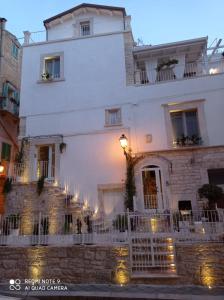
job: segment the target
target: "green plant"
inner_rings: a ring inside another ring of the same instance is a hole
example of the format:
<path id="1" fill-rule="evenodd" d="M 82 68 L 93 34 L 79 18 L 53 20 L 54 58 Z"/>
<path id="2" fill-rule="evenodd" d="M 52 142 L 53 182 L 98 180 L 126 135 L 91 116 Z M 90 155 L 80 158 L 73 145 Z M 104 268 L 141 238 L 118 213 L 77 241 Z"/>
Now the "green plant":
<path id="1" fill-rule="evenodd" d="M 127 214 L 122 214 L 124 215 L 117 215 L 116 219 L 113 222 L 113 226 L 115 229 L 121 231 L 119 232 L 123 232 L 127 230 L 128 228 L 128 221 Z"/>
<path id="2" fill-rule="evenodd" d="M 208 208 L 211 209 L 215 209 L 216 204 L 218 201 L 224 197 L 224 194 L 222 188 L 212 184 L 205 184 L 200 188 L 198 189 L 198 193 L 200 198 L 204 198 L 208 199 Z"/>
<path id="3" fill-rule="evenodd" d="M 41 226 L 43 233 L 43 235 L 48 235 L 49 233 L 49 221 L 48 217 L 44 217 L 46 218 L 42 218 L 41 222 Z"/>
<path id="4" fill-rule="evenodd" d="M 200 145 L 202 144 L 202 140 L 201 137 L 197 136 L 198 135 L 186 136 L 184 134 L 179 138 L 177 138 L 175 142 L 176 142 L 176 145 L 181 146 L 187 146 L 196 145 Z"/>
<path id="5" fill-rule="evenodd" d="M 15 162 L 18 163 L 23 163 L 24 161 L 24 151 L 25 143 L 26 145 L 28 141 L 27 138 L 23 138 L 21 142 L 21 146 L 19 151 L 17 153 L 15 158 Z"/>
<path id="6" fill-rule="evenodd" d="M 10 193 L 12 189 L 12 178 L 7 178 L 5 181 L 3 188 L 3 193 L 6 194 Z"/>
<path id="7" fill-rule="evenodd" d="M 126 169 L 126 173 L 125 192 L 125 205 L 126 209 L 129 209 L 129 211 L 133 211 L 134 210 L 133 199 L 134 195 L 135 197 L 136 191 L 134 176 L 134 169 L 135 161 L 132 157 L 130 150 L 129 152 L 126 156 L 126 160 L 127 164 Z"/>
<path id="8" fill-rule="evenodd" d="M 178 64 L 178 60 L 176 59 L 172 59 L 166 62 L 163 62 L 158 65 L 156 69 L 158 72 L 164 68 L 165 67 L 170 67 L 171 65 Z"/>
<path id="9" fill-rule="evenodd" d="M 10 223 L 10 228 L 13 229 L 18 229 L 19 227 L 20 215 L 18 214 L 12 214 L 7 217 L 8 221 L 9 225 Z"/>
<path id="10" fill-rule="evenodd" d="M 37 192 L 39 196 L 40 196 L 40 195 L 42 192 L 44 188 L 45 176 L 42 176 L 38 179 L 37 184 Z"/>
<path id="11" fill-rule="evenodd" d="M 43 80 L 47 80 L 51 79 L 51 74 L 48 72 L 44 72 L 41 76 Z"/>

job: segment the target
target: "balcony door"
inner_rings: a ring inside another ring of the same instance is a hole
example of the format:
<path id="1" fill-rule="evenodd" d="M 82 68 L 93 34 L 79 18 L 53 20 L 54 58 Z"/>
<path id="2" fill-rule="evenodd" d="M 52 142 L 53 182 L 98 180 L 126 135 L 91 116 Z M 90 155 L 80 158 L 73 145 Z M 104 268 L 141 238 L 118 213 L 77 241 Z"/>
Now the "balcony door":
<path id="1" fill-rule="evenodd" d="M 38 160 L 37 173 L 37 177 L 40 178 L 42 176 L 49 180 L 53 179 L 55 175 L 55 145 L 53 144 L 51 145 L 47 145 L 39 146 L 38 153 Z"/>
<path id="2" fill-rule="evenodd" d="M 143 168 L 142 171 L 142 185 L 143 191 L 144 205 L 144 209 L 147 210 L 160 210 L 164 209 L 163 200 L 163 192 L 162 179 L 160 167 L 152 165 L 154 166 L 148 166 Z"/>

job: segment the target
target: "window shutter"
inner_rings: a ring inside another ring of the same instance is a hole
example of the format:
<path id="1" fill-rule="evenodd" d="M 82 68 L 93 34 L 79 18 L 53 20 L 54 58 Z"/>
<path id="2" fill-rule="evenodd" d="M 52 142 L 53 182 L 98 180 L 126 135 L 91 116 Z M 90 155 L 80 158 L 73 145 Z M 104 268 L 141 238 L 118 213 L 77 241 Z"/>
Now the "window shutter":
<path id="1" fill-rule="evenodd" d="M 2 148 L 1 159 L 3 160 L 10 161 L 11 153 L 11 145 L 8 144 L 3 142 L 2 144 Z"/>
<path id="2" fill-rule="evenodd" d="M 3 85 L 2 96 L 7 97 L 8 95 L 8 83 L 3 83 Z"/>

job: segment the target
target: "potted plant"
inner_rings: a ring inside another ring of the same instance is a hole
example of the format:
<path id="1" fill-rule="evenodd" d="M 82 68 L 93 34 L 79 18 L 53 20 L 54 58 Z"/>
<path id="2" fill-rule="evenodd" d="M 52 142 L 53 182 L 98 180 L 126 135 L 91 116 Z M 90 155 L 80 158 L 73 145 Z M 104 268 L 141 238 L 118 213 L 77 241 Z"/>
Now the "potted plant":
<path id="1" fill-rule="evenodd" d="M 207 209 L 212 210 L 216 210 L 217 202 L 224 198 L 224 194 L 222 188 L 212 184 L 205 184 L 200 188 L 198 189 L 198 193 L 200 198 L 206 198 L 208 201 Z"/>
<path id="2" fill-rule="evenodd" d="M 121 232 L 125 232 L 128 228 L 128 222 L 127 215 L 125 214 L 121 215 L 117 215 L 116 219 L 113 222 L 113 227 L 116 229 L 114 230 L 119 230 Z"/>
<path id="3" fill-rule="evenodd" d="M 12 189 L 12 178 L 7 178 L 5 181 L 3 188 L 3 193 L 6 194 L 10 193 Z"/>
<path id="4" fill-rule="evenodd" d="M 156 69 L 158 72 L 165 69 L 169 68 L 173 68 L 175 64 L 178 64 L 178 60 L 176 59 L 172 59 L 166 62 L 163 62 L 158 65 Z"/>
<path id="5" fill-rule="evenodd" d="M 19 228 L 20 218 L 19 214 L 12 214 L 8 216 L 8 222 L 10 229 L 10 235 L 14 236 L 18 236 L 19 234 Z"/>
<path id="6" fill-rule="evenodd" d="M 52 75 L 48 72 L 44 72 L 43 74 L 42 72 L 41 78 L 42 76 L 42 80 L 48 81 L 52 79 Z"/>
<path id="7" fill-rule="evenodd" d="M 44 188 L 45 176 L 42 176 L 38 179 L 37 184 L 37 195 L 38 193 L 39 197 L 42 192 Z"/>
<path id="8" fill-rule="evenodd" d="M 201 137 L 197 136 L 198 135 L 186 136 L 183 134 L 181 137 L 176 139 L 176 141 L 175 141 L 177 146 L 189 146 L 200 145 L 202 144 L 202 140 Z"/>

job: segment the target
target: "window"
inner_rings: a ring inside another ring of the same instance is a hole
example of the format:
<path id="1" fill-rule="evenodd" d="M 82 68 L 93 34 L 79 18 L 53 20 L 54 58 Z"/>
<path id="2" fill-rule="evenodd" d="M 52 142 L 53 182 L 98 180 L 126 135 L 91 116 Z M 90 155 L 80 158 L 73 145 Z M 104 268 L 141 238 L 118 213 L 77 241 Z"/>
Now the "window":
<path id="1" fill-rule="evenodd" d="M 17 59 L 18 57 L 19 48 L 17 46 L 14 42 L 12 43 L 11 52 L 12 56 Z"/>
<path id="2" fill-rule="evenodd" d="M 205 116 L 204 105 L 206 101 L 205 99 L 198 99 L 194 100 L 179 102 L 174 100 L 161 106 L 164 108 L 165 126 L 167 134 L 167 144 L 169 148 L 180 146 L 184 146 L 201 145 L 203 142 L 203 145 L 209 145 L 208 135 L 207 128 L 207 124 Z"/>
<path id="3" fill-rule="evenodd" d="M 39 79 L 38 83 L 60 81 L 65 80 L 64 77 L 64 53 L 62 52 L 58 52 L 54 53 L 49 53 L 41 55 L 40 60 L 40 70 Z"/>
<path id="4" fill-rule="evenodd" d="M 3 142 L 2 144 L 1 159 L 6 161 L 10 161 L 11 153 L 11 145 Z"/>
<path id="5" fill-rule="evenodd" d="M 90 35 L 90 21 L 86 21 L 84 22 L 80 22 L 80 35 L 82 36 L 86 36 Z"/>
<path id="6" fill-rule="evenodd" d="M 188 139 L 190 140 L 195 139 L 195 143 L 196 143 L 196 139 L 199 139 L 199 128 L 198 123 L 197 110 L 191 110 L 187 111 L 184 111 L 170 112 L 171 122 L 172 122 L 173 136 L 173 140 L 175 144 L 180 139 Z"/>
<path id="7" fill-rule="evenodd" d="M 117 109 L 110 109 L 106 110 L 105 117 L 105 124 L 106 126 L 121 125 L 121 109 L 119 108 L 115 108 Z"/>
<path id="8" fill-rule="evenodd" d="M 60 78 L 60 58 L 58 55 L 57 57 L 47 58 L 45 58 L 44 64 L 45 62 L 44 69 L 44 73 L 47 74 L 52 78 Z M 47 80 L 49 78 L 48 76 Z"/>
<path id="9" fill-rule="evenodd" d="M 208 172 L 209 183 L 215 185 L 224 185 L 224 168 L 218 168 L 216 169 L 209 169 Z"/>

